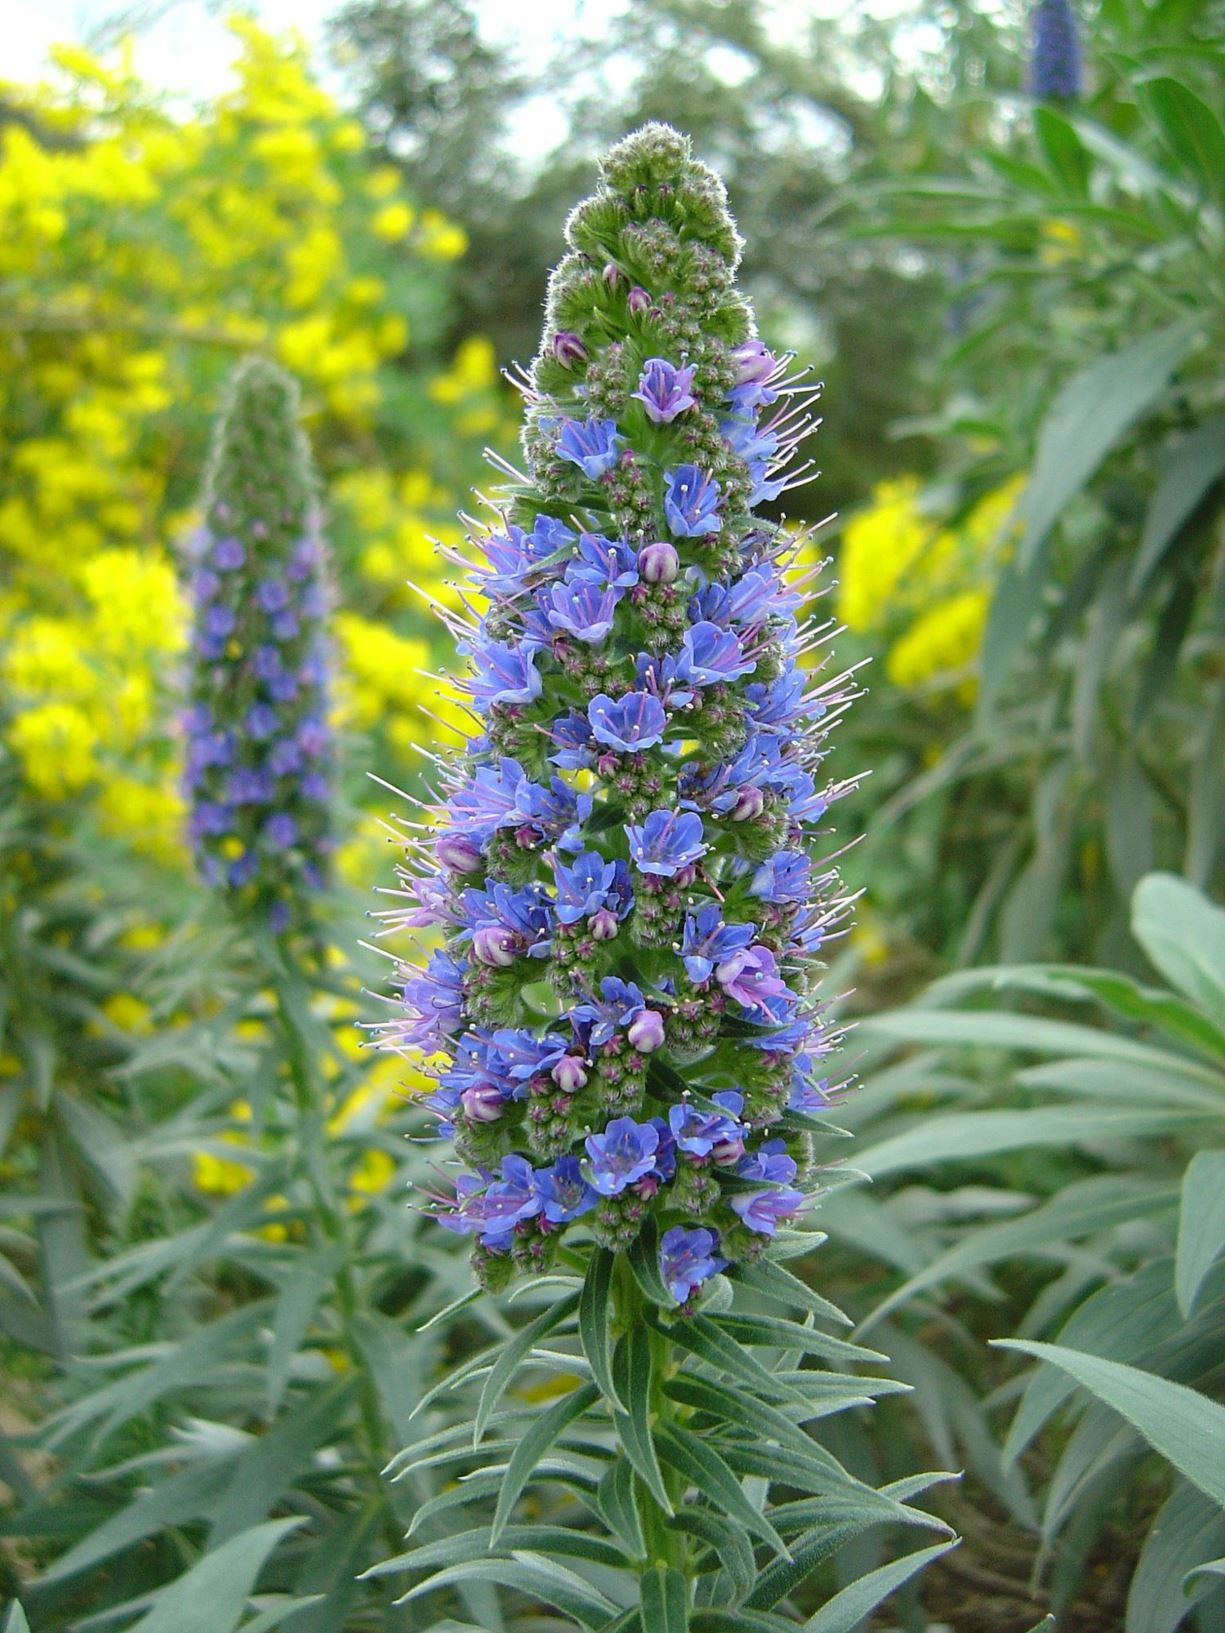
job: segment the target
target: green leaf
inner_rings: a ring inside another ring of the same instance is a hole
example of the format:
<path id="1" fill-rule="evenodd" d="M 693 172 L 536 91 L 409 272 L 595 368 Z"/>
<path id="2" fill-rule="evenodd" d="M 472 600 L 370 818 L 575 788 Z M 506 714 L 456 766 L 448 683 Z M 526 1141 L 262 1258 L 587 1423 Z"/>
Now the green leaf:
<path id="1" fill-rule="evenodd" d="M 1209 419 L 1184 436 L 1165 452 L 1161 461 L 1157 483 L 1147 509 L 1141 537 L 1136 551 L 1129 588 L 1133 596 L 1138 595 L 1165 554 L 1167 549 L 1209 490 L 1225 472 L 1225 416 L 1219 415 Z"/>
<path id="2" fill-rule="evenodd" d="M 624 1568 L 626 1564 L 625 1551 L 606 1539 L 581 1530 L 533 1523 L 506 1527 L 501 1536 L 500 1551 L 508 1553 L 525 1548 L 551 1555 L 558 1554 L 581 1558 L 601 1566 Z M 495 1551 L 489 1527 L 483 1526 L 461 1533 L 453 1533 L 378 1563 L 362 1572 L 360 1580 L 380 1578 L 410 1570 L 418 1571 L 442 1564 L 461 1563 L 485 1558 Z"/>
<path id="3" fill-rule="evenodd" d="M 1196 1578 L 1203 1575 L 1213 1575 L 1225 1577 L 1225 1556 L 1201 1564 L 1188 1574 L 1183 1586 L 1185 1592 L 1189 1591 L 1191 1582 Z"/>
<path id="4" fill-rule="evenodd" d="M 675 1342 L 720 1372 L 724 1372 L 768 1396 L 776 1395 L 795 1404 L 804 1404 L 804 1397 L 797 1391 L 787 1388 L 748 1351 L 705 1316 L 699 1314 L 668 1327 L 660 1325 L 658 1329 Z"/>
<path id="5" fill-rule="evenodd" d="M 808 1286 L 806 1283 L 769 1257 L 765 1256 L 757 1260 L 736 1265 L 734 1279 L 791 1308 L 799 1307 L 807 1310 L 819 1318 L 827 1319 L 848 1327 L 853 1325 L 851 1318 Z"/>
<path id="6" fill-rule="evenodd" d="M 1042 1107 L 1021 1111 L 985 1111 L 929 1116 L 911 1128 L 856 1153 L 855 1166 L 874 1178 L 939 1162 L 964 1161 L 1001 1152 L 1049 1145 L 1097 1148 L 1114 1139 L 1153 1138 L 1214 1116 L 1212 1112 L 1185 1109 L 1086 1106 Z"/>
<path id="7" fill-rule="evenodd" d="M 1073 126 L 1051 108 L 1040 105 L 1034 111 L 1035 130 L 1048 162 L 1049 169 L 1059 182 L 1064 193 L 1077 197 L 1085 197 L 1090 171 L 1090 157 Z"/>
<path id="8" fill-rule="evenodd" d="M 1179 1308 L 1186 1319 L 1193 1313 L 1197 1296 L 1212 1266 L 1225 1249 L 1225 1151 L 1198 1152 L 1191 1161 L 1183 1178 L 1176 1260 L 1175 1283 Z"/>
<path id="9" fill-rule="evenodd" d="M 313 1255 L 294 1256 L 275 1303 L 272 1320 L 272 1341 L 268 1350 L 266 1381 L 266 1416 L 270 1421 L 277 1413 L 288 1381 L 291 1364 L 325 1293 L 334 1283 L 340 1260 L 340 1248 L 334 1244 Z"/>
<path id="10" fill-rule="evenodd" d="M 709 1317 L 710 1322 L 738 1343 L 747 1346 L 774 1347 L 784 1350 L 795 1350 L 848 1364 L 887 1361 L 888 1357 L 877 1351 L 827 1335 L 814 1328 L 772 1316 L 745 1315 L 730 1312 Z"/>
<path id="11" fill-rule="evenodd" d="M 1022 1351 L 1061 1367 L 1098 1398 L 1126 1419 L 1157 1451 L 1218 1505 L 1225 1507 L 1225 1407 L 1187 1387 L 1130 1366 L 1055 1345 L 1025 1340 L 992 1340 L 997 1346 Z"/>
<path id="12" fill-rule="evenodd" d="M 572 1314 L 578 1305 L 579 1294 L 570 1294 L 544 1310 L 533 1320 L 496 1348 L 492 1368 L 483 1388 L 473 1423 L 472 1442 L 474 1447 L 479 1444 L 493 1409 L 522 1361 L 540 1339 L 557 1327 Z"/>
<path id="13" fill-rule="evenodd" d="M 663 1281 L 659 1265 L 658 1233 L 655 1221 L 649 1217 L 637 1238 L 628 1251 L 627 1258 L 639 1287 L 651 1302 L 666 1309 L 675 1309 L 676 1303 Z"/>
<path id="14" fill-rule="evenodd" d="M 1132 930 L 1152 963 L 1180 991 L 1215 1021 L 1225 1025 L 1225 911 L 1180 877 L 1166 873 L 1154 873 L 1142 880 L 1132 900 Z"/>
<path id="15" fill-rule="evenodd" d="M 594 1633 L 618 1613 L 618 1607 L 576 1573 L 532 1552 L 520 1550 L 510 1559 L 492 1559 L 465 1563 L 446 1568 L 414 1587 L 396 1603 L 403 1604 L 448 1585 L 469 1582 L 493 1582 L 511 1588 L 552 1605 Z"/>
<path id="16" fill-rule="evenodd" d="M 193 1567 L 163 1590 L 152 1610 L 131 1628 L 131 1633 L 234 1633 L 246 1610 L 260 1570 L 281 1540 L 306 1522 L 299 1516 L 264 1523 L 235 1537 L 218 1548 L 204 1555 Z"/>
<path id="17" fill-rule="evenodd" d="M 955 1539 L 934 1545 L 877 1568 L 841 1590 L 820 1610 L 803 1624 L 802 1633 L 852 1633 L 868 1614 L 927 1565 L 951 1550 L 958 1543 Z"/>
<path id="18" fill-rule="evenodd" d="M 1185 172 L 1191 175 L 1207 193 L 1225 202 L 1225 131 L 1211 109 L 1185 85 L 1175 79 L 1162 76 L 1142 84 L 1141 91 L 1159 124 L 1171 150 Z"/>
<path id="19" fill-rule="evenodd" d="M 356 1391 L 358 1379 L 350 1373 L 313 1392 L 299 1408 L 290 1410 L 264 1434 L 253 1438 L 250 1447 L 241 1453 L 209 1539 L 212 1549 L 259 1522 L 279 1503 L 299 1475 L 311 1464 L 320 1448 L 332 1441 Z"/>
<path id="20" fill-rule="evenodd" d="M 979 663 L 980 675 L 980 696 L 976 719 L 980 729 L 990 729 L 996 704 L 1014 664 L 1025 647 L 1041 608 L 1049 575 L 1050 537 L 1038 539 L 1024 568 L 1015 556 L 1005 562 L 998 575 L 984 633 Z"/>
<path id="21" fill-rule="evenodd" d="M 1177 1195 L 1167 1184 L 1135 1178 L 1101 1175 L 1067 1186 L 1051 1200 L 1020 1218 L 976 1230 L 939 1256 L 890 1295 L 861 1323 L 860 1332 L 866 1332 L 887 1314 L 920 1291 L 985 1265 L 1050 1248 L 1066 1251 L 1066 1244 L 1100 1230 L 1166 1211 Z"/>
<path id="22" fill-rule="evenodd" d="M 792 1621 L 761 1611 L 749 1610 L 739 1606 L 735 1611 L 708 1609 L 696 1611 L 691 1623 L 691 1633 L 795 1633 L 796 1624 Z"/>
<path id="23" fill-rule="evenodd" d="M 30 1633 L 29 1624 L 21 1605 L 14 1601 L 3 1612 L 0 1622 L 0 1633 Z"/>
<path id="24" fill-rule="evenodd" d="M 786 1557 L 790 1551 L 769 1520 L 752 1505 L 733 1471 L 711 1444 L 677 1424 L 664 1424 L 656 1429 L 656 1444 L 660 1455 L 701 1491 L 715 1506 L 717 1510 L 769 1544 Z"/>
<path id="25" fill-rule="evenodd" d="M 600 1481 L 596 1500 L 601 1514 L 610 1531 L 619 1538 L 634 1559 L 645 1558 L 646 1549 L 632 1463 L 626 1458 L 617 1458 Z"/>
<path id="26" fill-rule="evenodd" d="M 496 1547 L 501 1533 L 508 1523 L 515 1504 L 541 1458 L 552 1446 L 567 1426 L 586 1411 L 600 1396 L 595 1384 L 584 1384 L 567 1397 L 557 1401 L 533 1421 L 517 1446 L 508 1466 L 499 1495 L 490 1538 L 490 1547 Z"/>
<path id="27" fill-rule="evenodd" d="M 684 1576 L 674 1568 L 657 1564 L 642 1575 L 641 1582 L 641 1606 L 643 1625 L 654 1633 L 688 1633 L 688 1589 Z"/>
<path id="28" fill-rule="evenodd" d="M 1154 1260 L 1125 1281 L 1106 1284 L 1078 1305 L 1058 1335 L 1065 1347 L 1086 1350 L 1110 1359 L 1129 1362 L 1142 1356 L 1154 1343 L 1162 1341 L 1177 1325 L 1178 1313 L 1171 1285 L 1169 1258 Z M 1041 1364 L 1030 1377 L 1001 1451 L 1005 1464 L 1012 1463 L 1076 1388 L 1075 1382 L 1055 1367 Z"/>
<path id="29" fill-rule="evenodd" d="M 1170 376 L 1192 348 L 1198 333 L 1198 320 L 1185 319 L 1146 335 L 1095 363 L 1067 383 L 1057 395 L 1039 431 L 1034 467 L 1019 505 L 1024 532 L 1015 556 L 1021 573 L 1032 566 L 1040 548 L 1066 504 L 1080 492 L 1121 437 L 1163 393 Z"/>
<path id="30" fill-rule="evenodd" d="M 614 1422 L 620 1442 L 631 1464 L 666 1514 L 672 1514 L 672 1504 L 664 1483 L 651 1431 L 652 1366 L 650 1336 L 643 1326 L 637 1324 L 619 1340 L 614 1353 L 614 1375 L 619 1396 L 627 1403 L 627 1413 L 613 1412 Z"/>
<path id="31" fill-rule="evenodd" d="M 1176 1633 L 1194 1599 L 1183 1598 L 1182 1585 L 1188 1575 L 1225 1545 L 1225 1514 L 1190 1484 L 1180 1481 L 1150 1526 L 1130 1584 L 1126 1612 L 1125 1633 Z M 1215 1587 L 1211 1580 L 1200 1579 L 1193 1598 L 1201 1598 Z"/>
<path id="32" fill-rule="evenodd" d="M 736 1603 L 746 1597 L 754 1586 L 757 1574 L 753 1548 L 743 1529 L 707 1508 L 684 1507 L 668 1522 L 671 1527 L 694 1536 L 713 1550 L 732 1588 Z"/>
<path id="33" fill-rule="evenodd" d="M 617 1396 L 612 1375 L 612 1342 L 610 1316 L 613 1308 L 612 1281 L 616 1263 L 616 1256 L 606 1248 L 600 1248 L 593 1255 L 581 1292 L 578 1310 L 578 1328 L 581 1343 L 600 1391 L 613 1407 L 623 1411 L 625 1403 Z"/>

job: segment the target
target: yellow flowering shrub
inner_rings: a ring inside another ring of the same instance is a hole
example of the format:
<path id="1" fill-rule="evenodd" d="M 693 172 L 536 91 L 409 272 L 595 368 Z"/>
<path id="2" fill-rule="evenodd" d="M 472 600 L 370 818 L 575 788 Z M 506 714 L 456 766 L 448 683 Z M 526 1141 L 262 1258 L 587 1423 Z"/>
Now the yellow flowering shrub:
<path id="1" fill-rule="evenodd" d="M 848 521 L 839 553 L 838 615 L 851 631 L 884 639 L 886 676 L 896 687 L 941 693 L 953 686 L 961 702 L 973 700 L 974 682 L 970 669 L 980 648 L 995 579 L 1014 539 L 1014 514 L 1024 479 L 1018 475 L 982 497 L 954 524 L 928 510 L 918 478 L 905 477 L 880 484 L 874 491 L 871 504 Z"/>
<path id="2" fill-rule="evenodd" d="M 57 48 L 43 81 L 2 86 L 20 116 L 0 127 L 0 583 L 0 737 L 35 796 L 89 808 L 100 830 L 173 867 L 184 866 L 177 747 L 170 724 L 188 623 L 176 558 L 192 521 L 218 389 L 240 354 L 253 348 L 275 355 L 299 377 L 312 441 L 326 482 L 325 510 L 338 564 L 339 719 L 379 735 L 399 760 L 423 734 L 419 707 L 434 690 L 419 672 L 435 665 L 444 645 L 425 603 L 458 604 L 437 545 L 459 542 L 454 516 L 485 441 L 509 438 L 492 348 L 472 337 L 441 365 L 430 332 L 414 333 L 409 314 L 444 312 L 447 264 L 466 249 L 463 233 L 436 211 L 416 209 L 394 168 L 372 162 L 362 129 L 315 79 L 304 45 L 236 17 L 232 84 L 189 116 L 169 106 L 134 74 L 127 53 L 103 63 L 77 47 Z"/>

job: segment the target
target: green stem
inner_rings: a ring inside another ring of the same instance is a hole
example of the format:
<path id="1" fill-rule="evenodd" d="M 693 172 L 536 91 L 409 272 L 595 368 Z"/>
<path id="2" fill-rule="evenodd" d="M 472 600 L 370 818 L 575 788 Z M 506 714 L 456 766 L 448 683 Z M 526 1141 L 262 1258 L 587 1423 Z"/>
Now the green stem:
<path id="1" fill-rule="evenodd" d="M 285 1043 L 288 1068 L 298 1119 L 298 1135 L 302 1169 L 311 1193 L 315 1225 L 325 1243 L 340 1246 L 336 1290 L 343 1348 L 358 1385 L 359 1437 L 365 1468 L 374 1490 L 374 1498 L 381 1510 L 384 1536 L 393 1553 L 398 1551 L 402 1541 L 400 1529 L 382 1484 L 381 1470 L 385 1461 L 385 1434 L 377 1392 L 354 1334 L 354 1324 L 365 1308 L 353 1271 L 355 1248 L 347 1214 L 335 1194 L 327 1161 L 325 1108 L 310 1061 L 309 1043 L 298 1024 L 286 990 L 286 974 L 277 959 L 266 960 L 276 998 L 277 1018 Z"/>
<path id="2" fill-rule="evenodd" d="M 643 1573 L 660 1563 L 675 1568 L 690 1582 L 691 1560 L 689 1543 L 685 1534 L 671 1525 L 668 1514 L 642 1481 L 637 1481 L 646 1547 Z M 651 1371 L 649 1412 L 652 1431 L 677 1415 L 675 1405 L 664 1393 L 664 1385 L 671 1373 L 673 1362 L 673 1345 L 665 1334 L 649 1328 Z M 616 1329 L 623 1333 L 645 1324 L 645 1299 L 624 1254 L 618 1254 L 613 1284 Z M 674 1507 L 679 1505 L 684 1493 L 684 1477 L 660 1460 L 664 1486 Z"/>

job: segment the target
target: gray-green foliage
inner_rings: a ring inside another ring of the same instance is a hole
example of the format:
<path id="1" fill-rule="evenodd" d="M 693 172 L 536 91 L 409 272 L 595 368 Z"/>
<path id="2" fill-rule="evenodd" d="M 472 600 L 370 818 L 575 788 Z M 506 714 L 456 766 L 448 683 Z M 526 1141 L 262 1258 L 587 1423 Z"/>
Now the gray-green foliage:
<path id="1" fill-rule="evenodd" d="M 900 1374 L 916 1384 L 924 1430 L 946 1459 L 955 1434 L 974 1477 L 1032 1534 L 1058 1610 L 1082 1591 L 1086 1559 L 1110 1524 L 1132 1532 L 1135 1561 L 1126 1608 L 1126 1633 L 1173 1633 L 1198 1604 L 1197 1628 L 1214 1628 L 1225 1604 L 1210 1565 L 1225 1548 L 1225 1411 L 1221 1365 L 1225 1335 L 1225 912 L 1176 876 L 1155 873 L 1142 880 L 1133 897 L 1133 932 L 1166 987 L 1112 971 L 1063 965 L 985 969 L 947 978 L 914 1005 L 865 1024 L 881 1040 L 907 1040 L 922 1052 L 884 1069 L 847 1116 L 860 1136 L 855 1164 L 892 1194 L 847 1190 L 829 1201 L 823 1219 L 836 1243 L 865 1247 L 889 1266 L 891 1286 L 863 1314 L 860 1332 L 895 1356 Z M 966 1349 L 959 1376 L 912 1342 L 917 1322 L 972 1331 L 1038 1363 L 1024 1371 L 1014 1364 L 989 1395 L 985 1356 Z"/>

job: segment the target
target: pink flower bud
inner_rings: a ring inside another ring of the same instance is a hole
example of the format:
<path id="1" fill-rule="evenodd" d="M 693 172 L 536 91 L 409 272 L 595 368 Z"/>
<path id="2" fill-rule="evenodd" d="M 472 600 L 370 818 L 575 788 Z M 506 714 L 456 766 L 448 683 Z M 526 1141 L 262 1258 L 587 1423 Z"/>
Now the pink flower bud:
<path id="1" fill-rule="evenodd" d="M 566 1055 L 554 1065 L 550 1075 L 555 1083 L 568 1094 L 572 1094 L 586 1085 L 588 1078 L 583 1062 L 578 1056 Z"/>
<path id="2" fill-rule="evenodd" d="M 474 934 L 472 944 L 473 954 L 480 963 L 493 967 L 508 967 L 515 962 L 516 954 L 515 938 L 512 932 L 504 927 L 495 925 L 479 927 Z"/>
<path id="3" fill-rule="evenodd" d="M 711 1157 L 716 1165 L 726 1167 L 734 1166 L 746 1153 L 743 1139 L 737 1136 L 716 1142 L 711 1148 Z"/>
<path id="4" fill-rule="evenodd" d="M 501 1114 L 504 1099 L 495 1084 L 486 1082 L 481 1082 L 470 1086 L 463 1091 L 460 1097 L 462 1109 L 470 1122 L 489 1123 L 497 1120 Z"/>
<path id="5" fill-rule="evenodd" d="M 643 580 L 648 583 L 671 584 L 677 578 L 680 568 L 679 556 L 674 546 L 668 541 L 655 541 L 644 546 L 638 556 L 638 569 Z"/>
<path id="6" fill-rule="evenodd" d="M 586 360 L 588 354 L 585 345 L 577 334 L 569 331 L 559 331 L 553 336 L 552 347 L 556 360 L 564 366 L 569 367 L 578 362 Z"/>
<path id="7" fill-rule="evenodd" d="M 631 1023 L 628 1029 L 627 1036 L 632 1047 L 644 1053 L 649 1053 L 659 1048 L 664 1041 L 664 1020 L 660 1012 L 652 1009 L 644 1009 Z"/>
<path id="8" fill-rule="evenodd" d="M 616 938 L 618 932 L 618 922 L 614 913 L 607 908 L 599 908 L 588 920 L 588 930 L 595 941 L 605 941 Z"/>
<path id="9" fill-rule="evenodd" d="M 610 291 L 616 291 L 622 279 L 622 273 L 615 263 L 610 262 L 606 264 L 603 270 L 603 280 Z"/>
<path id="10" fill-rule="evenodd" d="M 741 789 L 730 813 L 731 819 L 738 822 L 752 820 L 760 816 L 764 808 L 764 796 L 761 788 L 749 786 Z"/>
<path id="11" fill-rule="evenodd" d="M 436 843 L 435 854 L 442 865 L 452 871 L 464 873 L 478 871 L 483 864 L 480 849 L 470 837 L 457 833 L 444 833 Z"/>
<path id="12" fill-rule="evenodd" d="M 627 297 L 627 305 L 632 315 L 639 315 L 649 309 L 651 305 L 651 298 L 647 291 L 640 286 L 635 285 L 631 288 Z"/>

